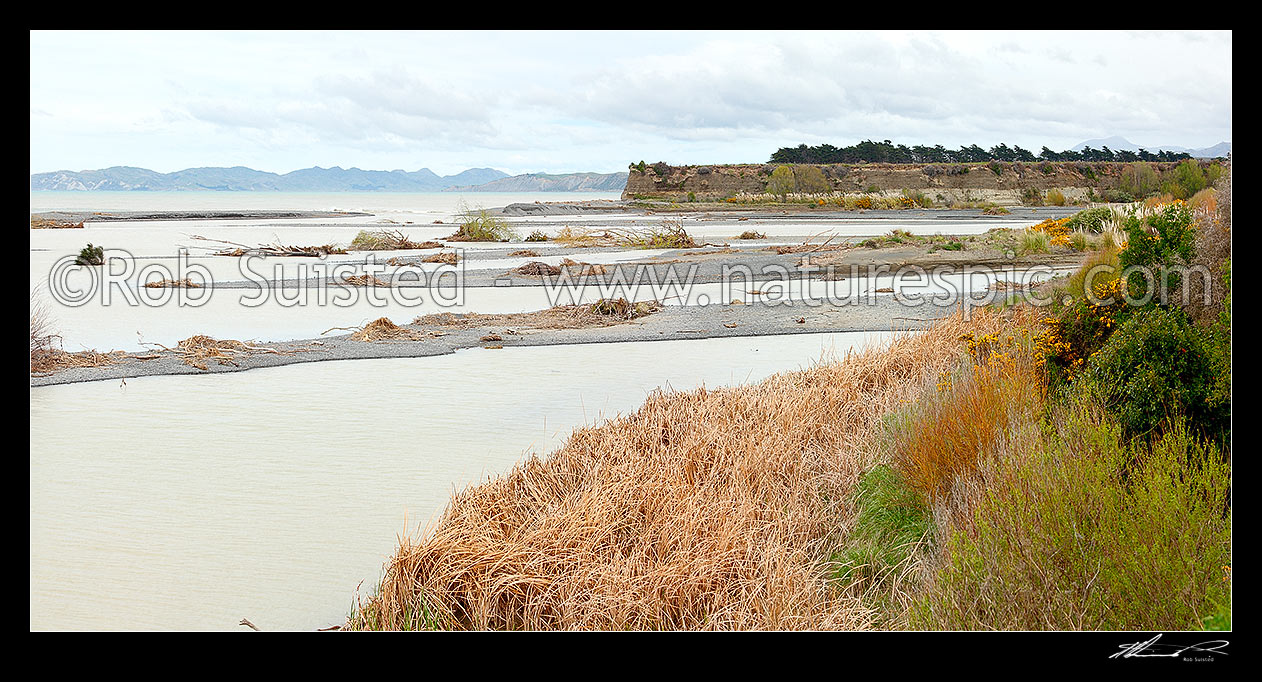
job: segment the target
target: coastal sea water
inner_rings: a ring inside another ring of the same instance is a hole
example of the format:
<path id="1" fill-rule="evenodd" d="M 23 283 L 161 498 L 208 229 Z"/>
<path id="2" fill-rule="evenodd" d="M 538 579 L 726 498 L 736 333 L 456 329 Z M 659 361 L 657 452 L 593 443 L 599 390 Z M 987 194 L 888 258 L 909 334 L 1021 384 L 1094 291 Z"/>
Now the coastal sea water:
<path id="1" fill-rule="evenodd" d="M 152 377 L 37 388 L 31 391 L 30 516 L 30 628 L 41 630 L 232 630 L 243 616 L 266 630 L 312 629 L 342 622 L 349 610 L 357 584 L 366 593 L 397 543 L 397 534 L 412 532 L 441 512 L 453 490 L 505 471 L 532 451 L 542 455 L 559 446 L 573 428 L 635 409 L 651 390 L 737 385 L 806 366 L 826 355 L 890 340 L 891 333 L 846 333 L 461 351 L 441 357 L 320 363 L 196 377 Z"/>
<path id="2" fill-rule="evenodd" d="M 284 192 L 90 192 L 39 191 L 30 193 L 31 212 L 54 211 L 154 211 L 346 211 L 374 213 L 381 217 L 420 222 L 438 219 L 449 221 L 463 207 L 501 207 L 513 203 L 576 201 L 619 199 L 620 192 L 554 192 L 514 193 L 492 192 L 439 192 L 417 193 L 365 192 L 290 193 Z"/>

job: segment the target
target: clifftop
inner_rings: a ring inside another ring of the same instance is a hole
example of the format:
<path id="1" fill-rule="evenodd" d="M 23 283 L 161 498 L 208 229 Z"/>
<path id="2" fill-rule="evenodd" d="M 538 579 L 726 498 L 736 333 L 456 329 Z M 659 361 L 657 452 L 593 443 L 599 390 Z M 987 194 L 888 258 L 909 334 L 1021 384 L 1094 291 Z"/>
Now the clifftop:
<path id="1" fill-rule="evenodd" d="M 1116 162 L 995 162 L 964 164 L 834 164 L 809 166 L 819 170 L 827 189 L 819 188 L 818 193 L 851 194 L 855 193 L 917 191 L 941 203 L 956 201 L 989 201 L 999 204 L 1021 204 L 1023 195 L 1056 189 L 1072 200 L 1083 199 L 1093 192 L 1097 195 L 1118 190 L 1124 169 L 1135 164 Z M 743 195 L 766 195 L 771 177 L 778 164 L 675 166 L 660 163 L 630 168 L 623 199 L 654 199 L 676 201 L 700 200 L 715 201 Z M 1151 162 L 1145 164 L 1157 173 L 1164 173 L 1178 164 Z"/>

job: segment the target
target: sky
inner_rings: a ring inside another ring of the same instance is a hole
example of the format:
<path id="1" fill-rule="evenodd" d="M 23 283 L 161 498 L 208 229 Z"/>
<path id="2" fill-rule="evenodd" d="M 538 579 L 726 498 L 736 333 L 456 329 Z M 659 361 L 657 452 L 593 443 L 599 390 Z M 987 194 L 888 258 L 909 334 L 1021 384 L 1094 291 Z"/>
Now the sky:
<path id="1" fill-rule="evenodd" d="M 429 168 L 443 176 L 473 167 L 493 167 L 511 173 L 618 172 L 641 160 L 685 164 L 765 162 L 778 147 L 826 143 L 842 146 L 868 139 L 944 146 L 1015 144 L 1036 152 L 1044 145 L 1059 151 L 1089 139 L 1120 135 L 1137 144 L 1199 148 L 1231 140 L 1232 33 L 1228 32 L 784 32 L 92 32 L 31 32 L 31 173 L 128 165 L 166 172 L 201 166 L 243 166 L 280 173 L 313 166 L 384 170 Z"/>

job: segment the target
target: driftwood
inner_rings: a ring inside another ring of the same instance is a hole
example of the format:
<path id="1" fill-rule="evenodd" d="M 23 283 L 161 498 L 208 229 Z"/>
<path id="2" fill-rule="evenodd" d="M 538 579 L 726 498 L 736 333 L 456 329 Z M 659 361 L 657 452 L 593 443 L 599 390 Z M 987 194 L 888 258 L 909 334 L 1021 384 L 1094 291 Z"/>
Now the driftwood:
<path id="1" fill-rule="evenodd" d="M 210 255 L 219 256 L 237 256 L 254 255 L 288 257 L 320 257 L 331 254 L 347 254 L 346 249 L 330 244 L 315 246 L 299 246 L 276 243 L 251 246 L 226 240 L 212 239 L 197 235 L 190 235 L 191 239 L 225 245 Z"/>

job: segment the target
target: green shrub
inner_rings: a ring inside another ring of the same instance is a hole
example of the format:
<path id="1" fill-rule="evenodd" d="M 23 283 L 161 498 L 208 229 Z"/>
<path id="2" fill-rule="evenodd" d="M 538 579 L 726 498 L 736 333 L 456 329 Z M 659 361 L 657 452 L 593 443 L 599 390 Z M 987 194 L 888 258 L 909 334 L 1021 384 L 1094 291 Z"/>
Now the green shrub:
<path id="1" fill-rule="evenodd" d="M 1047 253 L 1050 249 L 1050 240 L 1049 235 L 1044 232 L 1032 230 L 1025 230 L 1021 232 L 1019 246 L 1019 254 L 1023 255 L 1035 253 Z"/>
<path id="2" fill-rule="evenodd" d="M 765 192 L 784 198 L 787 194 L 794 192 L 796 188 L 796 180 L 791 166 L 786 165 L 782 165 L 775 168 L 771 175 Z"/>
<path id="3" fill-rule="evenodd" d="M 94 246 L 89 242 L 86 247 L 81 250 L 75 261 L 75 265 L 90 266 L 98 266 L 104 264 L 104 247 Z"/>
<path id="4" fill-rule="evenodd" d="M 1119 181 L 1118 190 L 1132 197 L 1147 197 L 1158 190 L 1161 183 L 1159 175 L 1149 163 L 1140 162 L 1125 165 L 1121 171 Z"/>
<path id="5" fill-rule="evenodd" d="M 1073 215 L 1066 224 L 1071 230 L 1080 230 L 1086 232 L 1100 233 L 1113 218 L 1112 208 L 1104 207 L 1098 207 L 1081 211 Z"/>
<path id="6" fill-rule="evenodd" d="M 918 628 L 964 630 L 1181 630 L 1201 627 L 1230 600 L 1230 583 L 1223 578 L 1231 562 L 1230 467 L 1218 451 L 1176 424 L 1153 444 L 1126 444 L 1115 424 L 1100 423 L 1094 414 L 1070 417 L 994 476 L 972 513 L 972 528 L 956 530 L 946 545 L 942 566 L 911 612 L 911 625 Z"/>
<path id="7" fill-rule="evenodd" d="M 1151 283 L 1142 272 L 1130 272 L 1128 284 L 1130 295 L 1136 299 L 1144 299 L 1148 294 L 1148 287 L 1157 286 L 1161 292 L 1169 292 L 1180 283 L 1179 273 L 1160 269 L 1190 264 L 1193 260 L 1195 248 L 1195 234 L 1192 211 L 1185 203 L 1177 202 L 1163 207 L 1160 211 L 1145 218 L 1130 216 L 1124 220 L 1123 227 L 1127 234 L 1127 247 L 1119 255 L 1121 268 L 1139 267 L 1147 269 L 1153 274 Z"/>
<path id="8" fill-rule="evenodd" d="M 1197 161 L 1188 159 L 1181 162 L 1169 172 L 1169 176 L 1163 184 L 1163 188 L 1176 198 L 1186 200 L 1207 186 L 1207 180 L 1204 172 Z"/>
<path id="9" fill-rule="evenodd" d="M 1168 418 L 1182 415 L 1204 436 L 1221 438 L 1230 427 L 1230 371 L 1220 345 L 1215 342 L 1211 333 L 1193 324 L 1180 308 L 1150 308 L 1136 311 L 1126 319 L 1090 359 L 1083 374 L 1084 389 L 1100 397 L 1128 436 L 1143 436 L 1153 433 Z"/>
<path id="10" fill-rule="evenodd" d="M 488 209 L 463 209 L 462 214 L 462 220 L 456 233 L 446 238 L 450 241 L 494 241 L 498 242 L 511 241 L 519 237 L 506 220 L 492 214 Z"/>
<path id="11" fill-rule="evenodd" d="M 535 230 L 524 240 L 527 242 L 539 242 L 548 241 L 548 237 L 546 233 L 540 230 Z"/>
<path id="12" fill-rule="evenodd" d="M 795 165 L 793 169 L 796 191 L 807 194 L 824 194 L 831 191 L 831 185 L 819 167 L 810 165 Z"/>

